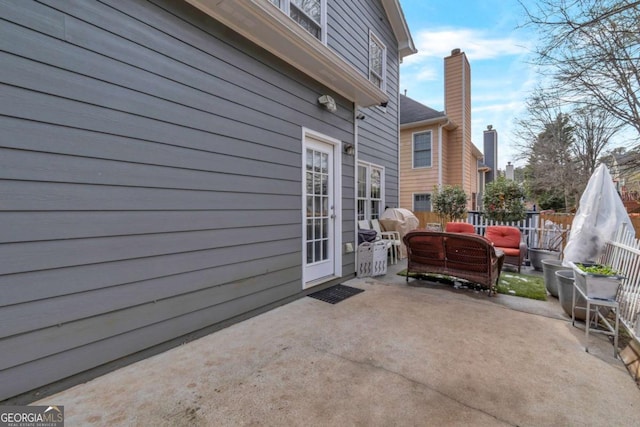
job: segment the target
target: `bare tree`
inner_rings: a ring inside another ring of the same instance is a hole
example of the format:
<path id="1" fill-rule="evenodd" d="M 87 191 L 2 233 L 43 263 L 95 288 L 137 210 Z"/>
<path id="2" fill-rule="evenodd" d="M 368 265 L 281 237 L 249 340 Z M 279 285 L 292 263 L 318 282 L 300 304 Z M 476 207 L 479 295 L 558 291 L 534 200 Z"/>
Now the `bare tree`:
<path id="1" fill-rule="evenodd" d="M 570 116 L 559 113 L 554 120 L 546 123 L 545 128 L 538 136 L 530 148 L 528 159 L 528 187 L 533 196 L 538 197 L 552 195 L 563 198 L 565 207 L 573 206 L 575 200 L 575 196 L 579 189 L 580 181 L 576 179 L 578 169 L 572 155 L 572 148 L 574 144 L 574 129 L 570 121 Z"/>
<path id="2" fill-rule="evenodd" d="M 571 148 L 576 159 L 580 165 L 580 170 L 585 186 L 588 179 L 592 174 L 598 165 L 601 155 L 609 148 L 613 136 L 619 131 L 621 126 L 618 120 L 613 117 L 610 112 L 604 109 L 597 108 L 591 105 L 587 105 L 572 112 L 571 119 L 573 126 L 573 131 L 574 141 Z"/>
<path id="3" fill-rule="evenodd" d="M 528 8 L 521 2 L 528 18 L 527 25 L 535 27 L 542 36 L 541 43 L 536 52 L 537 63 L 552 74 L 553 87 L 565 102 L 594 106 L 606 111 L 625 125 L 634 128 L 640 136 L 640 1 L 630 0 L 539 0 L 535 9 Z"/>
<path id="4" fill-rule="evenodd" d="M 589 178 L 599 163 L 601 157 L 611 146 L 613 136 L 620 130 L 620 123 L 608 111 L 588 105 L 574 109 L 568 114 L 562 112 L 562 107 L 555 93 L 545 89 L 538 88 L 527 100 L 527 117 L 518 120 L 516 133 L 519 138 L 520 158 L 527 160 L 527 184 L 530 191 L 542 204 L 542 199 L 550 200 L 561 199 L 568 208 L 574 200 L 575 194 L 579 194 L 584 188 Z M 565 110 L 572 106 L 566 105 Z"/>
<path id="5" fill-rule="evenodd" d="M 527 159 L 530 155 L 535 145 L 538 141 L 539 135 L 546 130 L 549 124 L 553 122 L 559 115 L 563 114 L 562 107 L 559 101 L 559 95 L 551 89 L 537 86 L 528 97 L 526 101 L 526 113 L 524 117 L 516 120 L 514 133 L 515 137 L 514 143 L 520 150 L 516 158 L 521 159 Z"/>

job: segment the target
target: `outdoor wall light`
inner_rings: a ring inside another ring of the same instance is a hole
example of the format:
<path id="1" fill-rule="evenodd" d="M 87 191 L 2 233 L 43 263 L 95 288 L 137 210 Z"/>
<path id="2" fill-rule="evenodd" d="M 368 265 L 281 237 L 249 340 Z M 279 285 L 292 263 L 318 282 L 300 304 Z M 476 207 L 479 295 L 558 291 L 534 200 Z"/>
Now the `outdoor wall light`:
<path id="1" fill-rule="evenodd" d="M 323 95 L 318 98 L 318 102 L 326 108 L 329 112 L 333 112 L 337 111 L 337 106 L 335 101 L 331 96 L 327 95 Z"/>
<path id="2" fill-rule="evenodd" d="M 344 143 L 343 145 L 343 149 L 344 153 L 351 156 L 355 155 L 355 148 L 353 144 L 349 143 Z"/>

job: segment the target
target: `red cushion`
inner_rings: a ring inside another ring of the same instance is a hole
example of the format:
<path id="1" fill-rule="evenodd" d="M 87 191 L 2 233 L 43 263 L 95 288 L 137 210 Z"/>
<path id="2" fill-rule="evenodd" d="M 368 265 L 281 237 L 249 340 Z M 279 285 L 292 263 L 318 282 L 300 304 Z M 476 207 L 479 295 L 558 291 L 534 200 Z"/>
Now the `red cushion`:
<path id="1" fill-rule="evenodd" d="M 507 226 L 488 226 L 484 235 L 494 244 L 495 247 L 506 248 L 514 248 L 519 249 L 520 240 L 520 232 L 518 228 Z"/>
<path id="2" fill-rule="evenodd" d="M 504 252 L 505 256 L 516 257 L 518 257 L 520 254 L 520 250 L 518 249 L 511 248 L 499 247 L 498 249 L 502 250 Z"/>
<path id="3" fill-rule="evenodd" d="M 446 232 L 461 233 L 475 233 L 475 229 L 473 225 L 468 223 L 462 222 L 447 222 L 445 229 Z"/>

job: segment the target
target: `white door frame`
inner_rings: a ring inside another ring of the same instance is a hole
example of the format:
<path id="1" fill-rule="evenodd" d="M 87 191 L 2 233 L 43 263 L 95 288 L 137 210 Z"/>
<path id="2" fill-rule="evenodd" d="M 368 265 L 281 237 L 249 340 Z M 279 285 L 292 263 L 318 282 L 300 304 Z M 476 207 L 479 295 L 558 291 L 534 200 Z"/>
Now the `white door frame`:
<path id="1" fill-rule="evenodd" d="M 302 156 L 301 160 L 302 178 L 302 207 L 301 211 L 302 223 L 302 288 L 305 289 L 318 285 L 334 278 L 342 277 L 342 209 L 341 205 L 342 201 L 342 184 L 341 180 L 342 174 L 341 170 L 342 162 L 342 142 L 336 139 L 304 127 L 302 129 Z M 328 238 L 334 243 L 331 245 L 333 261 L 333 270 L 329 275 L 314 279 L 308 278 L 306 263 L 307 258 L 306 247 L 306 171 L 305 167 L 306 163 L 306 148 L 310 139 L 325 144 L 332 152 L 333 163 L 332 164 L 332 176 L 329 178 L 332 180 L 333 210 L 334 215 L 332 233 Z"/>

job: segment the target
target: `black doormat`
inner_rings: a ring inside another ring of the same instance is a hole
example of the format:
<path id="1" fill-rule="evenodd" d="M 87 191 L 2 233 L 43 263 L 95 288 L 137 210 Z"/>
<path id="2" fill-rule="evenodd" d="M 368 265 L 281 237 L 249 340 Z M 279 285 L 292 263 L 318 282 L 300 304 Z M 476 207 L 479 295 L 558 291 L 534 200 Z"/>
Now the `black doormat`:
<path id="1" fill-rule="evenodd" d="M 364 291 L 363 289 L 356 288 L 348 286 L 338 284 L 317 292 L 307 295 L 310 297 L 333 304 L 335 304 L 345 299 Z"/>

